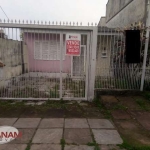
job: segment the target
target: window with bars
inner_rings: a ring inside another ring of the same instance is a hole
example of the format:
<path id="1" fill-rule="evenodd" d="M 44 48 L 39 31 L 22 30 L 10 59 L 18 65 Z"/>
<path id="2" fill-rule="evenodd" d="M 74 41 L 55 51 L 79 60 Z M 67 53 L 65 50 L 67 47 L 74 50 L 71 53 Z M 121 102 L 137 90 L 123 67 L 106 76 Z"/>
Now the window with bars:
<path id="1" fill-rule="evenodd" d="M 48 41 L 35 41 L 34 44 L 34 59 L 43 60 L 60 60 L 60 41 L 55 40 L 52 40 Z M 65 52 L 64 54 L 65 48 L 65 42 L 63 45 L 62 56 L 63 54 L 63 61 L 65 58 Z"/>

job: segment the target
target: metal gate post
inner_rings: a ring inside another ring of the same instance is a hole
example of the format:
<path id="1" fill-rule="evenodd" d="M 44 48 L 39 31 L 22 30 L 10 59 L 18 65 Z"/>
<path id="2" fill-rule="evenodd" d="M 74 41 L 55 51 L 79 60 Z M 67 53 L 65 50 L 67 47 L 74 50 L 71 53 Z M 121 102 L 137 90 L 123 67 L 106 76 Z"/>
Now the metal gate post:
<path id="1" fill-rule="evenodd" d="M 60 99 L 62 99 L 62 64 L 63 62 L 62 63 L 63 57 L 62 59 L 63 55 L 62 57 L 63 51 L 63 34 L 61 31 L 60 36 Z"/>
<path id="2" fill-rule="evenodd" d="M 88 97 L 88 101 L 92 101 L 94 98 L 95 81 L 95 77 L 96 65 L 96 57 L 97 45 L 97 41 L 98 27 L 93 27 L 93 30 L 91 36 L 91 41 L 90 45 L 91 43 L 90 50 L 90 59 L 89 64 L 90 62 L 89 67 L 89 84 Z"/>
<path id="3" fill-rule="evenodd" d="M 147 20 L 146 25 L 147 29 L 146 34 L 146 39 L 145 46 L 144 55 L 143 66 L 142 70 L 141 85 L 140 90 L 143 91 L 144 87 L 145 76 L 146 66 L 147 56 L 148 52 L 149 40 L 149 35 L 150 29 L 149 31 L 150 21 L 150 0 L 148 0 L 147 9 Z"/>

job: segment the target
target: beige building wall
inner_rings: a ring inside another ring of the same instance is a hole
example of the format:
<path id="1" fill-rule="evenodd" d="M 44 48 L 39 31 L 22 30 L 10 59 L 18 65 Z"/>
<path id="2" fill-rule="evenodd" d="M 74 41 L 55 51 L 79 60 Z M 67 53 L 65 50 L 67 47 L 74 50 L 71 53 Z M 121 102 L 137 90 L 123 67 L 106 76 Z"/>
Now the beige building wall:
<path id="1" fill-rule="evenodd" d="M 97 26 L 105 27 L 106 25 L 106 17 L 101 17 L 100 22 L 99 20 L 99 25 Z"/>
<path id="2" fill-rule="evenodd" d="M 16 77 L 22 74 L 22 64 L 23 64 L 22 60 L 24 60 L 24 63 L 28 63 L 28 52 L 25 44 L 23 47 L 23 54 L 21 51 L 21 43 L 22 42 L 13 40 L 0 38 L 0 61 L 5 65 L 4 67 L 0 67 L 0 88 L 6 86 L 10 80 L 11 79 L 14 77 Z M 28 69 L 28 65 L 25 65 L 26 72 Z"/>
<path id="3" fill-rule="evenodd" d="M 103 35 L 100 36 L 99 34 L 98 39 L 97 54 L 96 70 L 96 76 L 105 77 L 112 76 L 112 72 L 110 70 L 110 66 L 111 68 L 110 64 L 112 63 L 110 61 L 111 57 L 110 59 L 111 51 L 111 36 L 105 36 L 107 35 L 103 36 L 105 35 L 101 36 Z M 104 51 L 106 51 L 106 56 L 102 55 L 104 54 Z M 104 50 L 105 49 L 107 50 Z"/>
<path id="4" fill-rule="evenodd" d="M 140 21 L 144 23 L 146 22 L 146 18 L 147 10 L 146 11 L 147 5 L 147 0 L 109 0 L 106 6 L 106 26 L 109 27 L 113 28 L 120 27 L 130 26 L 133 23 L 138 22 Z"/>

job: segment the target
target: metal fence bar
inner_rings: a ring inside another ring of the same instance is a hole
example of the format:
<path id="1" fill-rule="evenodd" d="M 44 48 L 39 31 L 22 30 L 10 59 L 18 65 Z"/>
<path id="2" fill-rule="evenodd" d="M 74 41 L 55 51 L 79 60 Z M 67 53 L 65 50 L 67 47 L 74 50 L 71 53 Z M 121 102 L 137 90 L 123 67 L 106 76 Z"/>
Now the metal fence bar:
<path id="1" fill-rule="evenodd" d="M 63 46 L 63 33 L 60 33 L 60 99 L 62 99 L 63 95 L 62 91 L 63 93 L 63 87 L 62 89 L 63 85 L 62 87 L 63 82 L 62 77 L 62 69 L 63 65 L 62 67 L 63 63 L 62 56 L 63 52 L 62 54 Z"/>

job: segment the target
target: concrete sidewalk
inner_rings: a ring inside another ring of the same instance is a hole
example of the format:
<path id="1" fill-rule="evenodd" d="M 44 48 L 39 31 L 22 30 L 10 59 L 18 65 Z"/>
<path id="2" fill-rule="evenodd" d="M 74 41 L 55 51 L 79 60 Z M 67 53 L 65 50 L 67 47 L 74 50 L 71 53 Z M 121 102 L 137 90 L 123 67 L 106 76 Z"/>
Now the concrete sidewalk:
<path id="1" fill-rule="evenodd" d="M 16 127 L 21 133 L 22 131 L 22 138 L 18 139 L 16 139 L 8 144 L 0 145 L 0 150 L 55 150 L 62 150 L 61 139 L 62 139 L 66 142 L 64 150 L 94 150 L 94 146 L 89 146 L 88 147 L 89 143 L 94 143 L 94 139 L 99 146 L 100 146 L 101 150 L 110 150 L 114 149 L 119 150 L 119 148 L 115 145 L 120 144 L 122 144 L 122 140 L 119 134 L 114 126 L 111 121 L 110 121 L 106 119 L 88 119 L 84 118 L 80 119 L 76 118 L 72 119 L 56 118 L 50 119 L 52 118 L 43 118 L 45 119 L 37 118 L 0 118 L 0 126 L 4 126 L 4 125 Z M 27 147 L 28 146 L 31 148 L 26 149 Z"/>

